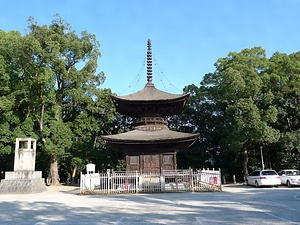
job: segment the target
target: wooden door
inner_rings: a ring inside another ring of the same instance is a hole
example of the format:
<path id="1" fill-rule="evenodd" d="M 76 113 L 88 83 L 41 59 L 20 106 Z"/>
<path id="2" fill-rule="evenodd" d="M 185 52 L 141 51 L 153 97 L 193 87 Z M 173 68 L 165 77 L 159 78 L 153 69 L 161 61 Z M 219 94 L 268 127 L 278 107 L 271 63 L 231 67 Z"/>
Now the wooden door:
<path id="1" fill-rule="evenodd" d="M 158 155 L 143 155 L 143 166 L 142 171 L 146 173 L 150 173 L 148 172 L 155 173 L 160 173 L 160 156 Z"/>
<path id="2" fill-rule="evenodd" d="M 175 154 L 163 154 L 162 157 L 162 169 L 165 170 L 174 170 L 176 169 Z"/>
<path id="3" fill-rule="evenodd" d="M 139 156 L 126 156 L 126 171 L 139 171 L 140 169 Z"/>

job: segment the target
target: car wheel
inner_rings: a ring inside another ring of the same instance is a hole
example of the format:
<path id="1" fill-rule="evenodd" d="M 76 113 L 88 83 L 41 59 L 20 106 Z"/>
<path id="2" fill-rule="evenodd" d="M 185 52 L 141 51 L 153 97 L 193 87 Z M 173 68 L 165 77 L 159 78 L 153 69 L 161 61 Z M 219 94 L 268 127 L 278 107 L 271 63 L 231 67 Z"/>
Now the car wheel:
<path id="1" fill-rule="evenodd" d="M 287 183 L 286 183 L 289 188 L 293 187 L 292 186 L 289 180 L 287 180 Z"/>
<path id="2" fill-rule="evenodd" d="M 256 188 L 260 187 L 257 181 L 255 181 L 255 187 L 258 187 Z"/>

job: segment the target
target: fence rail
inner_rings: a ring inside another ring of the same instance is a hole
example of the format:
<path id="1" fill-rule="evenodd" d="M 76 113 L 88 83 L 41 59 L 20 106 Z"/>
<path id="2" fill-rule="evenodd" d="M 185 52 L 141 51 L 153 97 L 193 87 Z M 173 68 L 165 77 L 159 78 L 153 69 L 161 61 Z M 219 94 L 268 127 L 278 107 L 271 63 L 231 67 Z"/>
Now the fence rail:
<path id="1" fill-rule="evenodd" d="M 191 168 L 187 170 L 163 171 L 160 173 L 151 173 L 129 172 L 111 172 L 109 171 L 105 173 L 91 173 L 85 174 L 81 173 L 80 184 L 80 194 L 106 194 L 129 193 L 146 193 L 169 192 L 190 192 L 213 191 L 222 191 L 221 180 L 221 174 L 220 170 L 214 170 L 205 169 L 193 171 Z"/>

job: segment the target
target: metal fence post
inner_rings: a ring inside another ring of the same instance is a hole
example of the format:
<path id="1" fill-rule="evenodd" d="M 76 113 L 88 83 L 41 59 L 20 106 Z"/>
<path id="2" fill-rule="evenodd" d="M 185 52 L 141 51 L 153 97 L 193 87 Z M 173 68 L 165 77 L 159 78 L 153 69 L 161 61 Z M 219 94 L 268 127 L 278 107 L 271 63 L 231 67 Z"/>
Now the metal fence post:
<path id="1" fill-rule="evenodd" d="M 165 192 L 165 177 L 161 172 L 160 176 L 161 190 L 161 192 Z"/>
<path id="2" fill-rule="evenodd" d="M 138 174 L 137 169 L 135 174 L 136 182 L 135 180 L 136 190 L 137 195 L 139 193 L 138 182 Z"/>
<path id="3" fill-rule="evenodd" d="M 111 186 L 110 183 L 111 179 L 110 178 L 110 169 L 107 169 L 107 181 L 108 189 L 108 193 L 110 193 Z"/>
<path id="4" fill-rule="evenodd" d="M 83 185 L 84 181 L 83 183 L 84 178 L 83 180 L 83 175 L 81 171 L 80 176 L 80 194 L 84 194 L 84 188 L 83 190 L 84 183 Z"/>
<path id="5" fill-rule="evenodd" d="M 193 170 L 194 169 L 190 168 L 190 187 L 192 192 L 194 192 L 194 187 L 193 174 Z"/>

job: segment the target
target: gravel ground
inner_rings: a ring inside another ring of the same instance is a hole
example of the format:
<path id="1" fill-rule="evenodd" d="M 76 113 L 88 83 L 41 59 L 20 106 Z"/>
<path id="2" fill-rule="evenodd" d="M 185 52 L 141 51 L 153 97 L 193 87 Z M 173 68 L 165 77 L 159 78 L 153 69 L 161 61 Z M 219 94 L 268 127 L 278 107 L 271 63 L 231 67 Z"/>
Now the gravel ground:
<path id="1" fill-rule="evenodd" d="M 225 185 L 222 192 L 182 193 L 137 194 L 103 195 L 79 195 L 79 187 L 63 186 L 53 186 L 47 187 L 47 191 L 35 194 L 4 194 L 0 195 L 0 224 L 9 225 L 96 225 L 106 225 L 110 224 L 119 225 L 146 225 L 163 224 L 212 225 L 269 224 L 289 224 L 300 224 L 300 213 L 298 208 L 294 209 L 299 203 L 299 199 L 295 198 L 300 189 L 258 189 L 241 185 Z M 282 211 L 283 205 L 275 204 L 269 200 L 262 199 L 265 202 L 256 202 L 254 196 L 268 192 L 278 193 L 278 196 L 283 196 L 285 190 L 289 191 L 288 199 L 290 206 L 284 206 L 285 214 L 280 215 L 276 213 Z M 291 219 L 284 216 L 288 215 L 295 216 Z"/>

